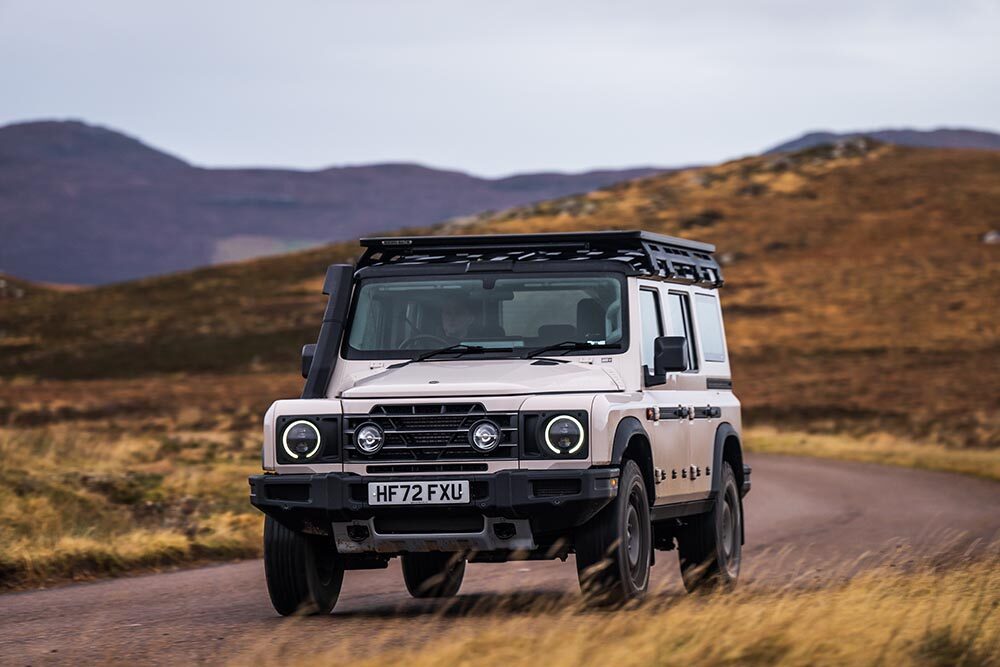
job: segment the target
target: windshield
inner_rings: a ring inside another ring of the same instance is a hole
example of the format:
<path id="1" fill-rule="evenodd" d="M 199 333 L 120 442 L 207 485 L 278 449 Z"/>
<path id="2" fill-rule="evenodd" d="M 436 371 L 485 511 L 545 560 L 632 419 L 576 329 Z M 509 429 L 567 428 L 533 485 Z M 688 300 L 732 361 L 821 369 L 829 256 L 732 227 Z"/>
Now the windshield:
<path id="1" fill-rule="evenodd" d="M 524 356 L 535 349 L 567 341 L 575 341 L 610 347 L 609 354 L 624 350 L 627 333 L 624 329 L 624 277 L 613 274 L 518 276 L 485 274 L 472 277 L 425 277 L 372 278 L 363 280 L 356 292 L 345 352 L 348 358 L 413 358 L 424 352 L 459 344 L 497 349 L 486 356 Z M 558 354 L 581 354 L 586 350 L 564 350 Z"/>

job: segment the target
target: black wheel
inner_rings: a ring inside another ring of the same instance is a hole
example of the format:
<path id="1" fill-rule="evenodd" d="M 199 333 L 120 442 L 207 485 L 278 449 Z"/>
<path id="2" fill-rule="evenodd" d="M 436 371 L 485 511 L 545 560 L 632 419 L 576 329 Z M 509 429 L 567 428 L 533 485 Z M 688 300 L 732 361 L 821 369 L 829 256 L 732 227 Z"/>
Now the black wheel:
<path id="1" fill-rule="evenodd" d="M 436 598 L 451 597 L 457 594 L 464 578 L 466 562 L 462 554 L 437 552 L 403 554 L 401 558 L 404 581 L 408 591 L 414 598 Z"/>
<path id="2" fill-rule="evenodd" d="M 678 535 L 678 552 L 684 585 L 687 591 L 729 589 L 735 585 L 740 571 L 742 543 L 742 505 L 735 476 L 729 463 L 723 463 L 721 471 L 722 481 L 720 494 L 712 511 L 694 518 Z"/>
<path id="3" fill-rule="evenodd" d="M 288 529 L 267 515 L 265 519 L 264 540 L 264 554 L 265 576 L 270 599 L 275 610 L 283 616 L 293 615 L 328 614 L 333 608 L 339 596 L 344 574 L 343 564 L 332 544 L 320 537 L 309 536 Z"/>
<path id="4" fill-rule="evenodd" d="M 644 595 L 648 588 L 652 551 L 651 546 L 652 534 L 647 492 L 638 464 L 628 459 L 622 467 L 617 497 L 599 513 L 576 531 L 575 542 L 577 568 L 581 588 L 588 602 L 599 605 L 618 604 Z"/>

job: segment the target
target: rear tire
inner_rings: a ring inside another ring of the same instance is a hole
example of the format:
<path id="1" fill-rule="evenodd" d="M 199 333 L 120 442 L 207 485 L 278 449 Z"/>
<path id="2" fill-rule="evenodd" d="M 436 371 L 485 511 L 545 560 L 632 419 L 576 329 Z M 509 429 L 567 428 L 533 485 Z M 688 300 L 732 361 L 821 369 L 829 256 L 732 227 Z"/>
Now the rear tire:
<path id="1" fill-rule="evenodd" d="M 724 462 L 721 471 L 721 491 L 711 511 L 696 517 L 678 534 L 677 543 L 683 582 L 687 592 L 719 590 L 728 590 L 734 587 L 738 579 L 741 561 L 743 521 L 741 499 L 733 470 L 728 462 Z"/>
<path id="2" fill-rule="evenodd" d="M 466 567 L 466 560 L 461 554 L 437 552 L 403 554 L 401 558 L 404 581 L 409 594 L 415 598 L 437 598 L 452 597 L 457 594 L 463 581 Z"/>
<path id="3" fill-rule="evenodd" d="M 652 530 L 647 492 L 639 466 L 634 461 L 628 460 L 623 463 L 617 497 L 589 521 L 578 529 L 575 536 L 576 558 L 580 586 L 587 603 L 595 605 L 616 605 L 644 595 L 648 589 L 652 552 Z"/>
<path id="4" fill-rule="evenodd" d="M 274 609 L 283 616 L 294 615 L 329 614 L 339 597 L 344 575 L 343 563 L 332 544 L 320 537 L 309 536 L 289 529 L 267 515 L 264 530 L 264 556 L 265 576 L 268 592 Z"/>

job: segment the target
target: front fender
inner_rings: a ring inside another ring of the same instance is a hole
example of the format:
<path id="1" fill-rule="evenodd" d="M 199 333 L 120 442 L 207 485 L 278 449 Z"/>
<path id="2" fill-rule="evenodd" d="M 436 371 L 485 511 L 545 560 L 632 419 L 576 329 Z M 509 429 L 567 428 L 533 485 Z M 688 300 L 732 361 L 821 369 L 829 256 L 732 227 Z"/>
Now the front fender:
<path id="1" fill-rule="evenodd" d="M 649 442 L 651 442 L 650 438 L 639 420 L 635 417 L 631 416 L 627 416 L 620 421 L 616 429 L 612 445 L 611 464 L 618 465 L 621 463 L 623 455 L 632 437 L 636 435 L 642 435 Z"/>

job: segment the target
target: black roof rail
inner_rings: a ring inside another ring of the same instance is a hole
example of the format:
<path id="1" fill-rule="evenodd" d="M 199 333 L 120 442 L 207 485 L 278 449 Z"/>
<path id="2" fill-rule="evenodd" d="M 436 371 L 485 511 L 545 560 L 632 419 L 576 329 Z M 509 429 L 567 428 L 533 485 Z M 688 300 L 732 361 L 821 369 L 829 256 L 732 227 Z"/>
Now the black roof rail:
<path id="1" fill-rule="evenodd" d="M 623 262 L 638 274 L 663 280 L 716 288 L 724 285 L 721 270 L 713 256 L 715 245 L 642 231 L 597 231 L 585 232 L 491 235 L 387 237 L 364 238 L 359 242 L 366 249 L 356 265 L 359 270 L 371 266 L 407 266 L 437 264 L 474 264 L 480 262 L 508 262 L 527 263 L 553 261 L 580 261 L 595 260 Z"/>

